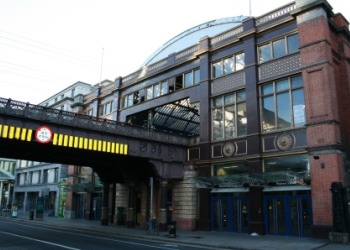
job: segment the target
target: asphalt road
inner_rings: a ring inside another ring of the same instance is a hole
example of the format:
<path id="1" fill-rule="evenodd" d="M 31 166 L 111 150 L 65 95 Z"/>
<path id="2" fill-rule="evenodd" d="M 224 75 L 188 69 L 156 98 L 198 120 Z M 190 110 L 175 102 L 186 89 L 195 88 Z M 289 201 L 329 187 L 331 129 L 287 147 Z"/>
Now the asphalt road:
<path id="1" fill-rule="evenodd" d="M 107 234 L 105 235 L 96 232 L 85 232 L 81 230 L 55 227 L 44 225 L 39 225 L 22 222 L 8 220 L 0 218 L 0 250 L 12 249 L 20 250 L 23 249 L 29 250 L 68 249 L 72 250 L 85 249 L 99 249 L 138 250 L 158 249 L 171 250 L 184 250 L 199 249 L 182 246 L 170 243 L 145 241 L 138 239 L 125 238 Z"/>

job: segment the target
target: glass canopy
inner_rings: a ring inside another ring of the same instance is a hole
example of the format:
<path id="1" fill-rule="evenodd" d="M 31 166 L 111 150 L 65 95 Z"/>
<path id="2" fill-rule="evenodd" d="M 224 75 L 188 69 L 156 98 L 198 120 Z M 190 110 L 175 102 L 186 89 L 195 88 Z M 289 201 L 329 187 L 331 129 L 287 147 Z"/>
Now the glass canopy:
<path id="1" fill-rule="evenodd" d="M 182 100 L 167 104 L 156 108 L 153 116 L 152 125 L 157 129 L 175 132 L 187 135 L 198 135 L 200 127 L 200 120 L 199 111 L 197 107 L 192 107 L 189 103 L 188 99 Z"/>

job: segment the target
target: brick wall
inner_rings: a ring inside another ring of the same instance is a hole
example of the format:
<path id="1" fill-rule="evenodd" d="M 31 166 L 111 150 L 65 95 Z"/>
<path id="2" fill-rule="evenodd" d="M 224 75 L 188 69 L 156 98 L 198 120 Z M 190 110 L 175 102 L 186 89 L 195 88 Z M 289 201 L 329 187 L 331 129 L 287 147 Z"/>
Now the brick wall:
<path id="1" fill-rule="evenodd" d="M 347 41 L 350 40 L 344 36 L 345 33 L 333 28 L 333 22 L 326 17 L 325 13 L 317 9 L 301 15 L 308 15 L 306 20 L 299 18 L 298 26 L 300 41 L 300 50 L 304 87 L 307 122 L 307 143 L 309 151 L 312 152 L 310 159 L 310 167 L 312 194 L 313 218 L 314 227 L 331 229 L 332 223 L 332 195 L 330 190 L 332 182 L 341 182 L 346 184 L 344 161 L 345 163 L 350 128 L 348 120 L 350 103 L 349 88 L 349 64 L 343 55 L 346 54 L 345 50 L 349 50 Z M 337 19 L 336 22 L 344 27 L 344 21 Z"/>

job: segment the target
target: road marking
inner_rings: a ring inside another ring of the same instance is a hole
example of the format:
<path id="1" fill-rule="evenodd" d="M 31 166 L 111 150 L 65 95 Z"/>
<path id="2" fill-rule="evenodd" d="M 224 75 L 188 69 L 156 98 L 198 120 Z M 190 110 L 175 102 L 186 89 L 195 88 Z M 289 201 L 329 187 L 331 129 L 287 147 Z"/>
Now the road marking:
<path id="1" fill-rule="evenodd" d="M 158 246 L 146 244 L 140 243 L 129 241 L 118 240 L 112 239 L 108 239 L 116 242 L 117 242 L 126 244 L 142 246 L 150 248 L 160 249 L 167 250 L 174 250 L 176 249 L 172 247 L 170 248 L 171 247 L 162 246 Z"/>
<path id="2" fill-rule="evenodd" d="M 10 233 L 6 232 L 0 232 L 0 233 L 12 236 L 21 238 L 29 240 L 35 241 L 49 245 L 51 245 L 59 247 L 66 249 L 75 250 L 80 250 L 79 248 L 75 248 L 59 244 L 53 243 L 54 242 L 45 241 L 37 239 L 30 237 L 28 237 L 20 235 Z"/>
<path id="3" fill-rule="evenodd" d="M 104 236 L 100 236 L 90 235 L 84 233 L 70 232 L 65 232 L 65 233 L 73 235 L 79 235 L 84 237 L 91 238 L 106 240 L 114 242 L 117 242 L 125 244 L 136 245 L 142 246 L 150 248 L 168 250 L 174 250 L 178 249 L 178 245 L 167 244 L 158 246 L 157 245 L 145 244 L 131 241 L 123 240 L 118 240 L 113 238 L 109 238 Z M 41 241 L 36 239 L 9 233 L 4 232 L 0 232 L 1 233 L 7 234 L 15 236 L 38 241 L 48 244 L 55 245 L 64 248 L 74 250 L 81 250 L 77 248 L 73 248 L 66 246 L 57 244 L 49 242 Z M 62 232 L 62 230 L 54 229 L 50 229 L 48 225 L 45 225 L 45 230 L 53 231 L 58 232 Z M 35 226 L 29 225 L 25 225 L 21 224 L 21 226 L 36 228 Z M 73 230 L 77 230 L 79 231 L 84 229 L 71 229 Z M 147 241 L 147 238 L 143 240 Z M 124 237 L 126 236 L 122 236 L 120 237 Z"/>

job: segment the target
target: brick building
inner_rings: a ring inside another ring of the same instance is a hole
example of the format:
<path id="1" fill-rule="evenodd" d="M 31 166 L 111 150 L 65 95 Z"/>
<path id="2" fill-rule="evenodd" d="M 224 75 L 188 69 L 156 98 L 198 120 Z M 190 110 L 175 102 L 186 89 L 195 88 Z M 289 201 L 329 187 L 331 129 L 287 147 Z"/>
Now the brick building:
<path id="1" fill-rule="evenodd" d="M 84 113 L 148 127 L 150 131 L 157 129 L 188 135 L 192 139 L 188 149 L 188 159 L 184 164 L 182 178 L 169 172 L 168 178 L 159 178 L 155 170 L 150 195 L 150 183 L 142 178 L 143 170 L 112 186 L 114 207 L 111 212 L 115 214 L 117 223 L 132 226 L 138 225 L 145 226 L 151 217 L 155 216 L 163 229 L 169 221 L 176 220 L 178 228 L 237 232 L 297 236 L 327 237 L 333 226 L 332 194 L 330 190 L 333 182 L 349 188 L 350 180 L 349 166 L 350 130 L 349 110 L 350 36 L 347 20 L 340 14 L 335 14 L 326 0 L 298 0 L 258 17 L 244 17 L 213 21 L 193 28 L 176 37 L 150 57 L 141 69 L 126 76 L 117 78 L 114 83 L 102 86 L 84 97 Z M 156 145 L 139 145 L 145 149 L 157 151 Z M 345 204 L 345 219 L 349 211 Z M 344 187 L 344 194 L 349 191 Z"/>

